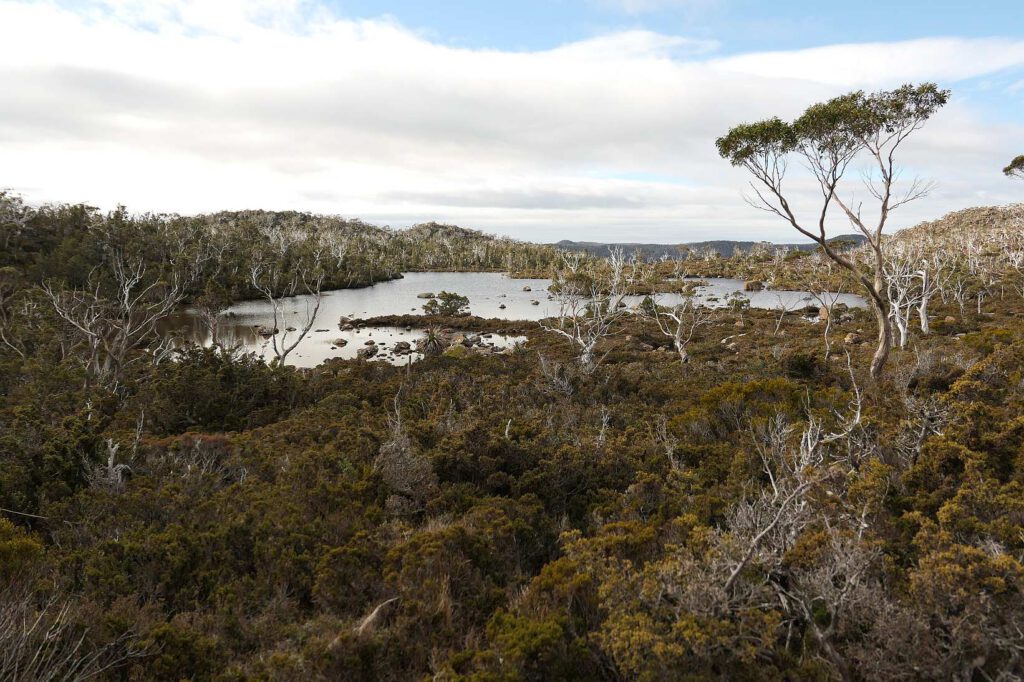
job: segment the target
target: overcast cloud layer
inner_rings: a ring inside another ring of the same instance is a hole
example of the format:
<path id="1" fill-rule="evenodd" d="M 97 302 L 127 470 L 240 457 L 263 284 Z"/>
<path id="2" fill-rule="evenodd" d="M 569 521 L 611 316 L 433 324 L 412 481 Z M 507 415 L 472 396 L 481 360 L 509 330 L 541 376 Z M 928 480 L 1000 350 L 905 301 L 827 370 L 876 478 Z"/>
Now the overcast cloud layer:
<path id="1" fill-rule="evenodd" d="M 810 50 L 718 57 L 715 42 L 634 30 L 608 34 L 545 51 L 511 52 L 460 49 L 440 44 L 389 21 L 351 21 L 302 1 L 112 0 L 68 5 L 0 1 L 0 187 L 12 187 L 32 201 L 87 201 L 105 208 L 124 202 L 133 210 L 189 212 L 245 208 L 294 209 L 341 214 L 397 226 L 435 219 L 533 240 L 581 239 L 674 242 L 713 238 L 792 239 L 791 230 L 743 203 L 745 176 L 718 158 L 712 141 L 732 124 L 772 115 L 795 116 L 808 104 L 856 88 L 872 89 L 931 79 L 954 90 L 954 101 L 907 147 L 907 173 L 937 180 L 935 193 L 893 218 L 901 226 L 967 206 L 1004 203 L 1024 199 L 1024 187 L 1003 178 L 998 169 L 1024 148 L 1024 124 L 1012 114 L 1024 101 L 1024 39 L 927 39 L 896 43 L 834 45 Z M 638 12 L 644 1 L 624 3 Z"/>

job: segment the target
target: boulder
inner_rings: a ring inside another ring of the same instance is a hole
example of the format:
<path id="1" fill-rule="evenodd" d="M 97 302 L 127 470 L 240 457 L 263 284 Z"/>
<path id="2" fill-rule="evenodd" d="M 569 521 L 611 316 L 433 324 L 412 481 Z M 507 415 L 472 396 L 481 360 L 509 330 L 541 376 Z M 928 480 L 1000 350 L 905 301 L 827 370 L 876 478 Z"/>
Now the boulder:
<path id="1" fill-rule="evenodd" d="M 531 305 L 538 306 L 540 305 L 539 301 L 535 300 L 531 300 Z"/>
<path id="2" fill-rule="evenodd" d="M 273 336 L 279 332 L 278 328 L 274 328 L 267 326 L 259 326 L 257 329 L 257 334 L 262 337 L 267 338 Z"/>
<path id="3" fill-rule="evenodd" d="M 406 341 L 400 341 L 395 344 L 394 349 L 395 352 L 408 352 L 411 350 L 411 346 L 410 342 Z"/>
<path id="4" fill-rule="evenodd" d="M 334 345 L 338 347 L 342 347 L 346 346 L 348 343 L 347 339 L 341 338 L 337 338 L 333 343 Z"/>
<path id="5" fill-rule="evenodd" d="M 830 315 L 828 307 L 821 306 L 818 310 L 817 316 L 818 320 L 823 322 L 828 320 Z"/>
<path id="6" fill-rule="evenodd" d="M 759 280 L 751 280 L 745 282 L 743 286 L 743 290 L 750 292 L 755 292 L 764 290 L 764 282 Z"/>
<path id="7" fill-rule="evenodd" d="M 506 309 L 506 305 L 505 304 L 501 304 L 497 307 L 502 310 Z"/>
<path id="8" fill-rule="evenodd" d="M 852 332 L 847 334 L 844 338 L 844 343 L 848 345 L 855 345 L 860 344 L 864 342 L 864 338 L 860 333 Z"/>
<path id="9" fill-rule="evenodd" d="M 366 346 L 373 346 L 377 345 L 374 343 L 376 342 L 371 339 L 364 342 L 365 347 Z"/>
<path id="10" fill-rule="evenodd" d="M 431 292 L 425 292 L 417 295 L 417 298 L 422 299 L 431 299 L 436 298 L 435 294 Z"/>
<path id="11" fill-rule="evenodd" d="M 316 328 L 315 333 L 325 333 L 331 331 L 328 329 L 317 329 Z"/>
<path id="12" fill-rule="evenodd" d="M 956 324 L 957 320 L 955 317 L 951 316 L 946 316 L 944 319 L 944 323 L 949 324 Z"/>
<path id="13" fill-rule="evenodd" d="M 377 354 L 378 350 L 376 346 L 370 346 L 357 350 L 357 357 L 360 359 L 368 359 L 373 357 Z"/>
<path id="14" fill-rule="evenodd" d="M 531 287 L 527 285 L 522 288 L 522 291 L 526 292 L 530 292 L 532 291 Z"/>
<path id="15" fill-rule="evenodd" d="M 297 329 L 293 326 L 290 326 L 286 328 L 287 333 L 288 332 L 295 332 L 296 330 Z"/>

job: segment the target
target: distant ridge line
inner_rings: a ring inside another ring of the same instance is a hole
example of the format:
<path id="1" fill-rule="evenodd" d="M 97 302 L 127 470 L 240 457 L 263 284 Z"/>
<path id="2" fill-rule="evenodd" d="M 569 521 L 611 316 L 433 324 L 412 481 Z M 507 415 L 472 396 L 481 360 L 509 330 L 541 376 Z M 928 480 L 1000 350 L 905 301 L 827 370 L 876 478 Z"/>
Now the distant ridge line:
<path id="1" fill-rule="evenodd" d="M 601 257 L 608 256 L 612 248 L 620 247 L 627 253 L 631 253 L 639 249 L 647 259 L 659 259 L 663 256 L 678 257 L 689 251 L 699 252 L 709 247 L 717 251 L 722 257 L 729 258 L 734 254 L 737 248 L 748 251 L 757 244 L 766 244 L 773 248 L 784 248 L 788 250 L 812 250 L 818 246 L 814 243 L 787 243 L 781 244 L 764 241 L 716 240 L 673 244 L 633 243 L 613 242 L 609 243 L 563 240 L 552 245 L 560 249 L 583 252 Z M 865 242 L 865 236 L 858 234 L 845 234 L 829 239 L 829 242 L 840 242 L 844 241 L 859 244 Z"/>

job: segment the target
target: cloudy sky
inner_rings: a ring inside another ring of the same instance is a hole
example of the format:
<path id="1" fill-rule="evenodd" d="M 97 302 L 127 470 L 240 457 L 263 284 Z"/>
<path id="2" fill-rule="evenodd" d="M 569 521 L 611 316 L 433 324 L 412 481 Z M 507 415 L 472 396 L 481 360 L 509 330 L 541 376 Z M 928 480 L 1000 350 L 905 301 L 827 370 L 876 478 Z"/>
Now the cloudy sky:
<path id="1" fill-rule="evenodd" d="M 12 188 L 31 201 L 84 201 L 107 209 L 121 202 L 136 211 L 192 212 L 243 208 L 296 209 L 346 215 L 396 227 L 434 219 L 531 240 L 577 239 L 675 242 L 714 238 L 792 239 L 788 227 L 744 204 L 745 175 L 718 158 L 712 142 L 731 125 L 773 115 L 796 117 L 808 104 L 854 89 L 876 89 L 929 79 L 953 90 L 953 100 L 905 149 L 906 177 L 921 176 L 938 182 L 934 194 L 893 216 L 899 227 L 963 207 L 1024 201 L 1024 184 L 1004 179 L 998 170 L 1024 148 L 1024 15 L 1017 0 L 915 0 L 824 3 L 748 0 L 450 0 L 446 2 L 355 0 L 73 0 L 46 2 L 0 1 L 0 187 Z M 796 172 L 792 183 L 798 195 L 807 186 Z"/>

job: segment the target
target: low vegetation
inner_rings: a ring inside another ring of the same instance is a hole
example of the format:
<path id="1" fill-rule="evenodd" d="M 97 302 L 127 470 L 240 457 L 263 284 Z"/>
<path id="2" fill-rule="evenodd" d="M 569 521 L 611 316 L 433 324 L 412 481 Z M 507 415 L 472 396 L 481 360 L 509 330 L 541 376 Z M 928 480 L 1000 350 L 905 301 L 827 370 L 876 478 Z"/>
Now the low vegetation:
<path id="1" fill-rule="evenodd" d="M 702 309 L 687 298 L 697 269 L 713 266 L 775 288 L 792 281 L 819 292 L 853 287 L 848 273 L 820 251 L 794 256 L 765 249 L 724 259 L 702 254 L 672 263 L 647 264 L 616 254 L 604 265 L 569 254 L 560 259 L 553 292 L 563 314 L 540 324 L 487 321 L 462 315 L 462 301 L 442 293 L 424 323 L 438 350 L 410 367 L 337 358 L 307 371 L 219 348 L 167 349 L 153 328 L 168 301 L 230 300 L 263 284 L 272 298 L 293 287 L 364 284 L 409 267 L 539 267 L 556 259 L 546 250 L 428 226 L 411 245 L 366 226 L 324 219 L 353 241 L 330 257 L 343 267 L 307 268 L 324 234 L 302 227 L 323 219 L 295 214 L 224 214 L 196 219 L 100 214 L 85 207 L 28 208 L 9 195 L 3 198 L 4 261 L 0 300 L 0 678 L 149 680 L 334 679 L 410 680 L 1009 679 L 1024 672 L 1024 422 L 1021 208 L 974 209 L 883 240 L 885 290 L 890 298 L 898 335 L 884 372 L 871 377 L 873 313 L 823 303 L 806 310 Z M 445 353 L 441 329 L 525 333 L 527 344 L 504 354 Z M 653 292 L 637 310 L 620 306 L 624 293 Z"/>

